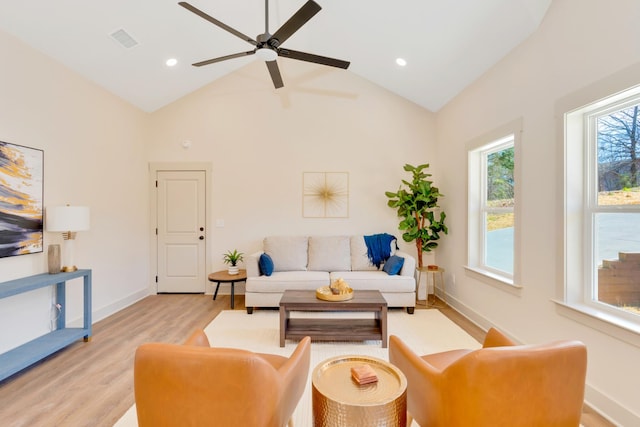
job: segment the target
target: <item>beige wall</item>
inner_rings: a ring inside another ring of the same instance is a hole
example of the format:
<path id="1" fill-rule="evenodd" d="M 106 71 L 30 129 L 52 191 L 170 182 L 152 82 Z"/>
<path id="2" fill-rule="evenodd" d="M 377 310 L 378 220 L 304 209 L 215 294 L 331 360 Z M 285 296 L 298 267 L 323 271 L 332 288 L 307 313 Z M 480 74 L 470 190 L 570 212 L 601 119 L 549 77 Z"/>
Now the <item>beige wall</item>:
<path id="1" fill-rule="evenodd" d="M 212 189 L 209 193 L 212 221 L 207 249 L 214 269 L 223 269 L 222 254 L 230 248 L 249 253 L 259 250 L 264 236 L 282 234 L 342 234 L 388 232 L 399 236 L 395 212 L 386 206 L 385 191 L 395 191 L 403 178 L 409 177 L 402 169 L 405 163 L 435 162 L 434 116 L 422 108 L 347 72 L 328 68 L 322 69 L 298 61 L 282 60 L 281 65 L 285 88 L 274 91 L 266 67 L 258 61 L 152 114 L 148 152 L 151 162 L 211 161 L 213 171 Z M 342 219 L 312 219 L 302 217 L 302 176 L 305 171 L 349 172 L 349 217 Z M 187 139 L 192 147 L 186 151 L 180 144 Z M 214 227 L 217 219 L 224 220 L 225 228 Z"/>
<path id="2" fill-rule="evenodd" d="M 451 232 L 438 255 L 438 261 L 447 268 L 451 302 L 485 326 L 496 325 L 523 342 L 529 343 L 568 338 L 582 339 L 588 346 L 589 358 L 587 399 L 623 425 L 638 425 L 640 410 L 637 388 L 640 378 L 637 362 L 640 358 L 640 348 L 614 338 L 559 315 L 553 302 L 558 282 L 557 270 L 562 264 L 557 224 L 561 221 L 559 199 L 562 165 L 558 155 L 562 141 L 557 134 L 556 102 L 568 95 L 640 60 L 638 17 L 640 13 L 640 3 L 634 0 L 618 0 L 614 3 L 602 0 L 555 0 L 537 32 L 528 40 L 440 111 L 437 116 L 438 163 L 444 172 L 441 187 L 448 196 L 445 205 L 449 214 Z M 514 294 L 484 283 L 466 273 L 466 173 L 459 168 L 467 161 L 466 143 L 521 116 L 523 123 L 521 170 L 523 181 L 518 200 L 522 207 L 521 264 L 522 292 Z"/>
<path id="3" fill-rule="evenodd" d="M 386 206 L 385 190 L 395 190 L 404 176 L 403 164 L 433 161 L 435 146 L 434 114 L 349 73 L 330 69 L 325 70 L 292 61 L 282 61 L 282 71 L 287 87 L 278 93 L 271 88 L 266 68 L 259 61 L 152 114 L 143 113 L 10 36 L 0 33 L 0 45 L 7 61 L 0 71 L 0 140 L 45 150 L 45 206 L 69 203 L 91 206 L 91 231 L 78 233 L 75 258 L 79 267 L 93 268 L 93 301 L 94 321 L 110 314 L 154 290 L 150 265 L 149 162 L 209 162 L 212 166 L 212 187 L 208 194 L 212 220 L 207 258 L 213 269 L 223 268 L 221 257 L 226 250 L 236 248 L 247 253 L 260 249 L 261 238 L 269 234 L 396 233 L 397 221 L 394 212 Z M 0 301 L 0 323 L 19 326 L 0 330 L 0 353 L 49 330 L 52 290 L 46 289 Z M 349 218 L 340 219 L 302 219 L 302 171 L 348 171 L 350 183 Z M 0 259 L 0 281 L 46 272 L 46 256 L 39 254 Z M 67 318 L 74 321 L 81 317 L 81 294 L 76 287 L 70 287 Z M 45 232 L 45 244 L 62 243 L 59 235 Z M 213 227 L 217 218 L 225 221 L 225 228 Z M 188 151 L 180 145 L 186 139 L 193 143 Z"/>
<path id="4" fill-rule="evenodd" d="M 128 104 L 4 33 L 0 33 L 0 51 L 3 55 L 0 70 L 0 140 L 44 150 L 44 207 L 67 204 L 91 206 L 91 231 L 77 233 L 76 262 L 79 268 L 93 268 L 93 302 L 94 320 L 110 314 L 146 294 L 148 287 L 148 209 L 146 183 L 147 158 L 145 145 L 147 116 Z M 52 290 L 45 289 L 0 300 L 0 353 L 49 330 Z M 43 253 L 0 259 L 0 281 L 46 272 L 46 257 Z M 69 287 L 67 320 L 73 320 L 82 317 L 81 280 L 78 285 Z M 51 243 L 63 243 L 59 233 L 44 233 L 44 250 Z"/>

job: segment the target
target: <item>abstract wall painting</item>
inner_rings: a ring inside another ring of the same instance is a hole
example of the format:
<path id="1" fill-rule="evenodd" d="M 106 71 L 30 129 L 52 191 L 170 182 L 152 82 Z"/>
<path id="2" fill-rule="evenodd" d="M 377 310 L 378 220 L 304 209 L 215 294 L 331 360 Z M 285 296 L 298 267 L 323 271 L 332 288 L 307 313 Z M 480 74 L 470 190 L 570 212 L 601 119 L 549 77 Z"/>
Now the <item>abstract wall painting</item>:
<path id="1" fill-rule="evenodd" d="M 38 253 L 43 251 L 43 182 L 44 154 L 42 150 L 17 145 L 0 141 L 0 257 L 7 257 L 26 254 Z"/>
<path id="2" fill-rule="evenodd" d="M 349 215 L 349 207 L 348 203 L 349 193 L 349 176 L 347 172 L 303 172 L 303 217 L 312 218 L 347 218 Z"/>

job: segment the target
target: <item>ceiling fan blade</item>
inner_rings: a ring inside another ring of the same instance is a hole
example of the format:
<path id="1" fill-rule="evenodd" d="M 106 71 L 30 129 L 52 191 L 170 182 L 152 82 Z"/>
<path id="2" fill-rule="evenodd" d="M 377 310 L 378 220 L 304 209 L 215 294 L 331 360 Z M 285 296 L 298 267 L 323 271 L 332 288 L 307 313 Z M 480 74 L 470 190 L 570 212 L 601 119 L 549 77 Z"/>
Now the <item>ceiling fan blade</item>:
<path id="1" fill-rule="evenodd" d="M 226 60 L 251 55 L 255 53 L 255 50 L 251 51 L 250 51 L 233 54 L 224 56 L 203 61 L 192 64 L 194 66 L 199 67 Z"/>
<path id="2" fill-rule="evenodd" d="M 253 39 L 214 18 L 202 11 L 197 8 L 186 2 L 179 2 L 178 4 L 188 10 L 208 21 L 221 28 L 253 45 L 257 46 L 258 42 Z"/>
<path id="3" fill-rule="evenodd" d="M 272 61 L 265 61 L 266 64 L 272 79 L 274 86 L 276 89 L 280 88 L 284 86 L 282 78 L 279 69 L 276 59 Z"/>
<path id="4" fill-rule="evenodd" d="M 288 49 L 278 49 L 278 55 L 283 57 L 309 62 L 311 62 L 323 65 L 331 66 L 343 69 L 347 69 L 351 62 L 332 58 L 301 52 Z"/>
<path id="5" fill-rule="evenodd" d="M 317 13 L 322 9 L 317 3 L 312 0 L 309 0 L 286 22 L 273 34 L 269 40 L 269 44 L 272 46 L 277 47 L 282 44 L 286 40 Z M 277 41 L 273 44 L 271 43 L 275 40 Z"/>

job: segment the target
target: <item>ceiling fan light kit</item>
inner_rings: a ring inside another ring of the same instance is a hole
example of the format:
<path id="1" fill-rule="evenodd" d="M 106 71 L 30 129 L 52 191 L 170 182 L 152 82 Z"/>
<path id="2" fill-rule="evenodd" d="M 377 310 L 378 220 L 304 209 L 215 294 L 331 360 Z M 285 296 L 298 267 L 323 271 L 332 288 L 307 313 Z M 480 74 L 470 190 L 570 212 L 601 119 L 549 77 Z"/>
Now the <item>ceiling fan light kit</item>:
<path id="1" fill-rule="evenodd" d="M 309 0 L 286 22 L 272 35 L 269 33 L 268 26 L 268 0 L 265 0 L 265 32 L 257 36 L 255 40 L 225 24 L 186 2 L 179 2 L 178 4 L 188 10 L 215 25 L 251 44 L 256 47 L 251 51 L 242 52 L 197 62 L 191 65 L 198 67 L 244 56 L 256 54 L 261 59 L 265 61 L 273 83 L 276 89 L 284 86 L 276 59 L 278 56 L 287 58 L 345 69 L 349 68 L 350 62 L 293 50 L 280 48 L 280 46 L 309 20 L 322 9 L 314 0 Z"/>
<path id="2" fill-rule="evenodd" d="M 265 61 L 275 61 L 278 55 L 276 51 L 272 49 L 264 47 L 256 50 L 256 55 L 261 59 Z"/>

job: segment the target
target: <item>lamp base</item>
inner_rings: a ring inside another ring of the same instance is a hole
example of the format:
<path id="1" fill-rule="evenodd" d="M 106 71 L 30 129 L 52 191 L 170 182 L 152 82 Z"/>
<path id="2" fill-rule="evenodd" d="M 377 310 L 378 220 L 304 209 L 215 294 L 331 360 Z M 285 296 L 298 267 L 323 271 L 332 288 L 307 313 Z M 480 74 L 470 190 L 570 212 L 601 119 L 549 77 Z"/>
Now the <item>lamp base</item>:
<path id="1" fill-rule="evenodd" d="M 78 270 L 78 269 L 75 265 L 73 266 L 63 266 L 61 270 L 63 272 L 74 272 Z"/>

